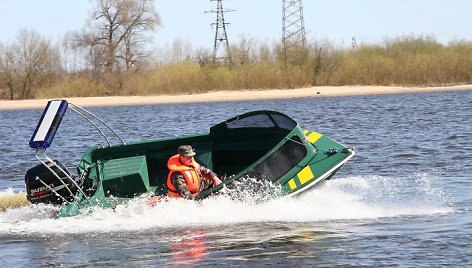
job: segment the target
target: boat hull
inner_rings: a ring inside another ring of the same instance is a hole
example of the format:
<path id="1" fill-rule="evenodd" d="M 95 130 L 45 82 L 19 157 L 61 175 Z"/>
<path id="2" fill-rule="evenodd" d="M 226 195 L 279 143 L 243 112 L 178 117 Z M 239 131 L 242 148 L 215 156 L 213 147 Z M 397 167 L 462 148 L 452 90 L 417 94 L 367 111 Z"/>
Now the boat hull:
<path id="1" fill-rule="evenodd" d="M 169 157 L 177 153 L 175 149 L 184 144 L 190 144 L 197 152 L 196 159 L 200 164 L 212 169 L 224 182 L 200 193 L 197 199 L 202 199 L 218 193 L 224 188 L 232 188 L 245 178 L 267 182 L 279 188 L 282 196 L 293 196 L 312 189 L 322 181 L 328 179 L 347 161 L 354 155 L 354 151 L 340 143 L 320 133 L 304 130 L 291 118 L 281 113 L 273 111 L 254 111 L 232 118 L 210 128 L 209 133 L 188 135 L 177 138 L 173 137 L 142 141 L 126 144 L 104 147 L 91 147 L 86 149 L 77 167 L 79 192 L 70 200 L 65 198 L 58 216 L 74 216 L 94 206 L 112 208 L 133 198 L 144 194 L 151 195 L 163 195 L 167 193 L 166 181 L 168 172 L 167 163 Z"/>
<path id="2" fill-rule="evenodd" d="M 166 161 L 168 157 L 174 153 L 172 148 L 176 148 L 176 144 L 192 144 L 199 154 L 197 156 L 197 161 L 213 169 L 217 169 L 222 174 L 219 168 L 209 161 L 208 157 L 212 152 L 206 152 L 201 145 L 205 144 L 206 136 L 197 135 L 174 140 L 160 140 L 137 143 L 119 148 L 108 148 L 108 153 L 98 153 L 96 149 L 90 150 L 84 155 L 78 172 L 87 171 L 88 177 L 95 181 L 96 188 L 89 191 L 91 197 L 87 199 L 83 196 L 79 195 L 76 202 L 62 205 L 59 216 L 73 216 L 78 214 L 86 208 L 96 206 L 112 208 L 119 204 L 124 203 L 131 198 L 145 193 L 161 195 L 166 195 L 165 181 L 167 174 Z M 283 195 L 294 196 L 315 188 L 319 183 L 332 177 L 344 163 L 354 156 L 354 151 L 319 133 L 297 129 L 306 138 L 302 146 L 307 148 L 306 154 L 301 161 L 296 164 L 279 178 L 268 178 L 262 168 L 262 173 L 253 172 L 268 159 L 263 157 L 235 174 L 223 173 L 226 178 L 223 184 L 202 192 L 198 198 L 203 199 L 218 193 L 224 187 L 231 187 L 235 181 L 245 178 L 254 178 L 258 180 L 270 180 L 275 186 L 279 185 Z M 148 154 L 137 155 L 144 147 L 149 148 L 158 147 L 160 152 L 167 152 L 158 154 L 153 150 Z M 267 155 L 273 155 L 282 146 L 277 146 L 273 149 L 268 151 Z M 99 163 L 90 168 L 86 162 Z M 168 150 L 162 150 L 164 144 L 170 144 L 166 146 Z M 100 160 L 95 159 L 99 155 Z M 334 153 L 333 148 L 337 148 Z M 161 169 L 156 168 L 161 165 Z"/>

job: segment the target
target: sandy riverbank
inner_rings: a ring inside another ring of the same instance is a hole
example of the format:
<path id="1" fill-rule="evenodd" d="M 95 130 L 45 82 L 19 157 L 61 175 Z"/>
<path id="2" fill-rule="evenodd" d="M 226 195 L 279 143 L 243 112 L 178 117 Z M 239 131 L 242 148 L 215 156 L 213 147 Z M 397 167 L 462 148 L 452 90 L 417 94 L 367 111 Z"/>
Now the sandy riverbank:
<path id="1" fill-rule="evenodd" d="M 441 87 L 395 87 L 373 86 L 353 86 L 331 87 L 315 87 L 291 89 L 258 90 L 236 91 L 222 91 L 207 93 L 187 95 L 169 95 L 147 96 L 126 96 L 104 97 L 93 97 L 67 98 L 68 101 L 76 105 L 85 107 L 96 106 L 140 105 L 149 104 L 179 103 L 196 102 L 213 102 L 236 101 L 274 99 L 282 99 L 312 97 L 327 97 L 342 96 L 365 95 L 411 93 L 452 91 L 467 90 L 472 90 L 472 85 L 459 85 L 461 86 Z M 16 101 L 0 100 L 0 110 L 11 109 L 25 109 L 40 108 L 44 107 L 48 100 L 46 99 L 38 99 L 36 100 L 22 100 Z"/>

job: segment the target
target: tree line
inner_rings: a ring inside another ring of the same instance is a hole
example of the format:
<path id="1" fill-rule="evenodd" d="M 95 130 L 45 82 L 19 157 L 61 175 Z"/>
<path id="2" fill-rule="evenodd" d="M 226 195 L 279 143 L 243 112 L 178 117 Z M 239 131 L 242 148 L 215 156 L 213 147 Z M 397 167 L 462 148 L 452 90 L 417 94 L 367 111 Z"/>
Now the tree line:
<path id="1" fill-rule="evenodd" d="M 47 98 L 81 96 L 148 95 L 194 93 L 222 90 L 290 88 L 312 86 L 372 85 L 400 86 L 438 86 L 472 83 L 472 42 L 462 40 L 452 41 L 446 45 L 440 43 L 430 36 L 405 36 L 386 40 L 379 44 L 358 44 L 357 48 L 341 48 L 326 40 L 309 42 L 305 47 L 295 46 L 284 52 L 281 42 L 261 43 L 253 39 L 242 37 L 230 46 L 232 61 L 218 62 L 212 61 L 212 53 L 207 49 L 193 49 L 191 42 L 176 40 L 166 48 L 157 52 L 151 50 L 152 38 L 161 22 L 152 0 L 95 0 L 94 9 L 81 30 L 66 34 L 61 43 L 54 43 L 32 30 L 21 30 L 12 43 L 0 43 L 0 98 L 7 99 Z"/>
<path id="2" fill-rule="evenodd" d="M 159 17 L 152 0 L 96 0 L 94 9 L 83 28 L 79 31 L 69 33 L 65 36 L 62 45 L 54 44 L 33 30 L 21 30 L 18 34 L 16 40 L 9 44 L 0 44 L 0 77 L 1 85 L 10 99 L 22 99 L 34 97 L 37 90 L 50 87 L 67 76 L 75 76 L 85 72 L 90 79 L 98 84 L 104 84 L 107 90 L 107 94 L 116 94 L 123 82 L 123 73 L 133 70 L 138 70 L 140 65 L 145 62 L 150 54 L 146 49 L 146 45 L 151 41 L 150 37 L 160 23 Z"/>

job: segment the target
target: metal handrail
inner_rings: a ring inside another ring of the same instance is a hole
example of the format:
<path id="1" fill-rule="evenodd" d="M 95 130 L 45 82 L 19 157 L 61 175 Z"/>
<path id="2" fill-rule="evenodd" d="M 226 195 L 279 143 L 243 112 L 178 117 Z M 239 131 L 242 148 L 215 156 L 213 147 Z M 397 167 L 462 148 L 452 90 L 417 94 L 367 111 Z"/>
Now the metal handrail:
<path id="1" fill-rule="evenodd" d="M 97 116 L 89 111 L 81 107 L 71 103 L 69 103 L 69 108 L 75 112 L 87 121 L 94 127 L 95 127 L 104 138 L 108 144 L 108 146 L 112 146 L 109 139 L 105 134 L 101 128 L 90 119 L 91 118 L 86 115 L 88 115 L 92 117 L 97 120 L 116 136 L 120 141 L 122 145 L 126 145 L 126 142 L 122 139 L 120 135 L 118 135 L 116 131 L 115 131 L 107 124 Z"/>

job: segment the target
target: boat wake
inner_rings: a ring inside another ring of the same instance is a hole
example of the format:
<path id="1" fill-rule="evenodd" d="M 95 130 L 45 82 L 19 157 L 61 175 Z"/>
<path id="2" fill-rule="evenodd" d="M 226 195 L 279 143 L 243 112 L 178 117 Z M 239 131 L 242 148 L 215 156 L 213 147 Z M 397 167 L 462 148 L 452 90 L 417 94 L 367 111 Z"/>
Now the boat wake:
<path id="1" fill-rule="evenodd" d="M 442 214 L 453 213 L 454 208 L 448 197 L 437 183 L 441 179 L 427 174 L 418 174 L 407 177 L 359 176 L 339 178 L 325 182 L 314 190 L 295 198 L 284 197 L 271 200 L 280 189 L 259 183 L 259 192 L 244 192 L 237 188 L 228 190 L 224 195 L 209 198 L 199 202 L 176 199 L 159 202 L 153 208 L 148 205 L 145 198 L 136 198 L 125 205 L 120 205 L 114 209 L 94 208 L 79 216 L 67 218 L 56 218 L 57 208 L 51 205 L 32 205 L 0 212 L 0 236 L 18 235 L 73 234 L 80 234 L 94 232 L 108 232 L 139 231 L 160 228 L 206 226 L 245 223 L 270 222 L 312 222 L 372 219 L 390 217 Z M 0 192 L 0 196 L 11 194 L 11 190 Z"/>

